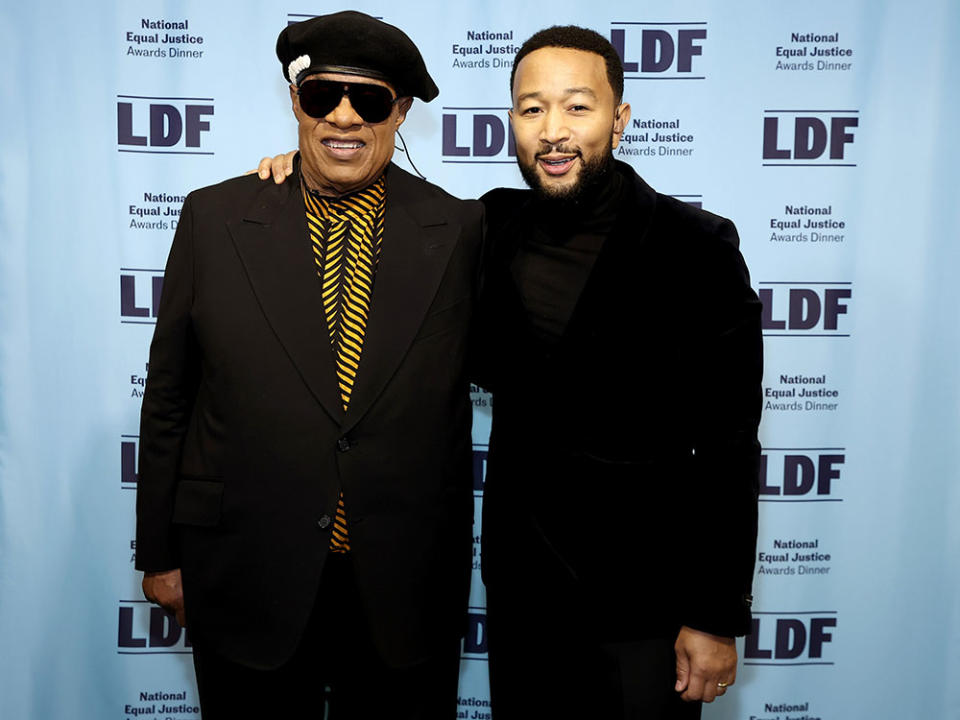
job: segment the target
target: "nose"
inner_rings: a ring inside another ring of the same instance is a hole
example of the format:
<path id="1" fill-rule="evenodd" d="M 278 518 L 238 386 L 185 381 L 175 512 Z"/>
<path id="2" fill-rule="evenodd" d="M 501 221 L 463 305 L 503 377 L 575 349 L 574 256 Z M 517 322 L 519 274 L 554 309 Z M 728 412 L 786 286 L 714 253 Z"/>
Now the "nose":
<path id="1" fill-rule="evenodd" d="M 562 143 L 570 139 L 570 131 L 566 121 L 566 117 L 562 111 L 555 109 L 550 109 L 544 113 L 543 121 L 539 138 L 542 142 L 553 145 Z"/>
<path id="2" fill-rule="evenodd" d="M 363 120 L 351 105 L 348 94 L 343 94 L 339 104 L 324 118 L 327 122 L 339 128 L 347 128 L 362 124 Z"/>

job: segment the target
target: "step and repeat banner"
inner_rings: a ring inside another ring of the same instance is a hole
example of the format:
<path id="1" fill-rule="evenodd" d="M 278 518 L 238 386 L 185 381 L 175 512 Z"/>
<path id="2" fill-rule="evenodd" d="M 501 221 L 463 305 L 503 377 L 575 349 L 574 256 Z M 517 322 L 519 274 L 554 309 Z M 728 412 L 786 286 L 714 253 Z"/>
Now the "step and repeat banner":
<path id="1" fill-rule="evenodd" d="M 765 354 L 761 517 L 752 634 L 738 643 L 741 660 L 737 685 L 703 714 L 715 720 L 811 720 L 960 718 L 960 478 L 956 463 L 960 416 L 958 86 L 960 7 L 954 0 L 609 2 L 363 2 L 353 6 L 405 29 L 420 47 L 442 93 L 431 105 L 416 101 L 402 132 L 409 154 L 394 157 L 460 197 L 475 197 L 494 186 L 521 186 L 507 115 L 511 60 L 525 38 L 547 24 L 587 25 L 608 37 L 622 55 L 633 118 L 616 153 L 658 189 L 735 220 L 763 311 Z M 167 613 L 144 602 L 133 566 L 139 411 L 165 261 L 186 193 L 252 168 L 258 159 L 296 146 L 296 126 L 273 46 L 284 25 L 343 7 L 322 3 L 159 1 L 84 3 L 7 0 L 0 14 L 0 717 L 193 720 L 199 717 L 189 636 Z M 470 632 L 463 644 L 459 718 L 489 717 L 484 592 L 479 577 L 480 517 L 490 411 L 489 396 L 475 390 L 475 549 Z M 543 697 L 543 719 L 565 700 Z M 705 548 L 701 563 L 725 563 Z"/>

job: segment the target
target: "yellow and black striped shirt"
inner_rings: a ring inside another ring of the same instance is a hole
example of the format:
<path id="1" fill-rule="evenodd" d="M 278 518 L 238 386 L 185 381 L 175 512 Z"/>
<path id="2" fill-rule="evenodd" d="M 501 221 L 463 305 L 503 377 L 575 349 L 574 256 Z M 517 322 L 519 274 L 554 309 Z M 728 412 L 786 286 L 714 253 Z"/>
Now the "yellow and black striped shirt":
<path id="1" fill-rule="evenodd" d="M 385 210 L 385 181 L 382 175 L 376 182 L 362 190 L 336 198 L 322 196 L 312 191 L 304 192 L 306 217 L 318 273 L 322 286 L 323 309 L 336 358 L 337 375 L 344 411 L 347 410 L 356 380 L 371 303 L 374 278 L 378 263 L 383 234 Z M 329 547 L 336 552 L 347 552 L 350 548 L 343 494 L 341 490 Z"/>

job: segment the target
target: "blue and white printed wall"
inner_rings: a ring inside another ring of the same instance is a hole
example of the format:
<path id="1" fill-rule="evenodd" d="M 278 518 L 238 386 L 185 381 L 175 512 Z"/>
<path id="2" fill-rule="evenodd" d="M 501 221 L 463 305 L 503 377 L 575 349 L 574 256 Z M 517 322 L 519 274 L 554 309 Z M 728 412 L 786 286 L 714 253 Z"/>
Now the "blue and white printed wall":
<path id="1" fill-rule="evenodd" d="M 733 219 L 765 312 L 764 453 L 753 633 L 738 645 L 742 662 L 736 687 L 703 714 L 716 720 L 812 720 L 960 718 L 960 486 L 956 450 L 960 427 L 960 295 L 954 275 L 960 263 L 960 156 L 957 137 L 960 6 L 952 0 L 867 0 L 783 2 L 709 0 L 589 3 L 488 0 L 467 4 L 419 0 L 404 4 L 360 0 L 354 7 L 404 28 L 421 49 L 442 93 L 429 106 L 417 101 L 402 131 L 412 160 L 427 177 L 461 197 L 475 197 L 494 186 L 520 186 L 507 116 L 511 59 L 524 39 L 546 24 L 585 24 L 610 38 L 623 57 L 633 118 L 617 154 L 658 189 Z M 43 0 L 0 7 L 0 597 L 0 716 L 12 718 L 198 718 L 188 636 L 165 612 L 144 602 L 133 566 L 138 413 L 163 269 L 183 198 L 189 190 L 244 172 L 262 156 L 294 148 L 297 132 L 273 44 L 284 25 L 341 6 L 186 0 L 86 3 Z M 479 518 L 489 422 L 489 397 L 474 392 L 477 520 L 470 634 L 464 641 L 459 716 L 485 718 L 488 708 Z M 543 718 L 564 699 L 543 697 Z M 698 563 L 724 563 L 706 548 Z"/>

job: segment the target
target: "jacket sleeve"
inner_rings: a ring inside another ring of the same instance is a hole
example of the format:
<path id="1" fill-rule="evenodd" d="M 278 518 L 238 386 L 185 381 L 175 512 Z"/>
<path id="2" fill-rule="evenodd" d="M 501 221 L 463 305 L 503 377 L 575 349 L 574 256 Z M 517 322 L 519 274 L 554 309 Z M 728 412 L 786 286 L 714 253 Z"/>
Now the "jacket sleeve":
<path id="1" fill-rule="evenodd" d="M 150 349 L 148 374 L 141 410 L 139 469 L 137 496 L 136 568 L 145 571 L 162 571 L 178 568 L 180 563 L 171 528 L 171 521 L 181 454 L 198 389 L 200 374 L 200 358 L 191 320 L 195 283 L 192 196 L 188 196 L 184 204 L 166 267 L 156 327 Z"/>
<path id="2" fill-rule="evenodd" d="M 749 274 L 739 250 L 736 228 L 724 219 L 716 233 L 720 242 L 711 242 L 708 262 L 697 280 L 701 288 L 697 339 L 690 347 L 694 397 L 702 398 L 692 420 L 693 448 L 692 466 L 694 494 L 689 507 L 686 548 L 682 618 L 685 625 L 721 636 L 745 635 L 750 629 L 753 575 L 756 547 L 760 449 L 758 431 L 761 409 L 762 355 L 761 304 L 750 286 Z"/>

